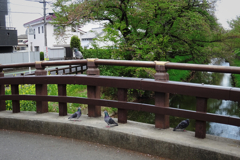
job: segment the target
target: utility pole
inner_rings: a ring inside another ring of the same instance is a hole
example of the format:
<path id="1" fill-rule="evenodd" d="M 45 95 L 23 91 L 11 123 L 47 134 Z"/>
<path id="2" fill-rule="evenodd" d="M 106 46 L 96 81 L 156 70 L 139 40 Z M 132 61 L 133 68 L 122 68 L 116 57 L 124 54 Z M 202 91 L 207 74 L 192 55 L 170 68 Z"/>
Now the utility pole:
<path id="1" fill-rule="evenodd" d="M 46 21 L 46 3 L 49 3 L 45 1 L 47 0 L 27 0 L 25 1 L 36 2 L 43 3 L 43 8 L 44 22 L 44 43 L 45 47 L 44 48 L 45 57 L 47 57 L 44 59 L 48 60 L 49 59 L 48 56 L 47 40 L 47 36 Z"/>
<path id="2" fill-rule="evenodd" d="M 45 56 L 47 61 L 48 59 L 48 55 L 47 40 L 47 36 L 46 21 L 46 3 L 48 3 L 44 0 L 41 2 L 38 3 L 43 3 L 43 8 L 44 22 L 44 40 L 45 50 L 44 48 L 45 51 Z"/>

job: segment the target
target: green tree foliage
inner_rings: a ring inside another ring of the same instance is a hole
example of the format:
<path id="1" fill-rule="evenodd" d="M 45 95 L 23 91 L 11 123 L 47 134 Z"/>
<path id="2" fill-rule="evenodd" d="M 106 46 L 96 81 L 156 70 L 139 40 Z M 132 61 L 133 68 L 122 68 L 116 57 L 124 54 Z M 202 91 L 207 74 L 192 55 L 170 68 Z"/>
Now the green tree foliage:
<path id="1" fill-rule="evenodd" d="M 238 53 L 240 48 L 240 16 L 237 16 L 236 19 L 234 19 L 228 22 L 231 28 L 231 30 L 227 32 L 227 36 L 225 45 L 228 47 L 228 50 L 235 51 L 237 52 L 235 53 Z"/>
<path id="2" fill-rule="evenodd" d="M 115 58 L 130 60 L 165 60 L 169 57 L 167 56 L 174 57 L 178 55 L 183 56 L 190 55 L 192 60 L 196 60 L 202 57 L 208 57 L 206 50 L 214 42 L 218 42 L 219 38 L 215 31 L 218 26 L 216 19 L 213 15 L 215 0 L 150 0 L 105 0 L 89 1 L 70 3 L 70 0 L 58 0 L 54 5 L 56 18 L 54 23 L 68 25 L 75 23 L 84 24 L 92 20 L 106 20 L 105 29 L 106 35 L 104 38 L 105 41 L 112 41 L 119 50 L 115 50 L 114 54 Z"/>
<path id="3" fill-rule="evenodd" d="M 80 38 L 79 40 L 78 36 L 75 36 L 75 35 L 71 37 L 70 46 L 73 50 L 73 48 L 78 48 L 78 50 L 82 53 L 84 53 L 83 48 L 81 47 Z"/>

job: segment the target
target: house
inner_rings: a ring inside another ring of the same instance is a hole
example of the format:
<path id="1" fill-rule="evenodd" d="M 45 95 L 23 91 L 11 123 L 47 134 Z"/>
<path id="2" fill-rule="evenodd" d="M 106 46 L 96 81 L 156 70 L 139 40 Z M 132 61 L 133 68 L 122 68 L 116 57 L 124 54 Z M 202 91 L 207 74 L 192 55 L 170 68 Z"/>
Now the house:
<path id="1" fill-rule="evenodd" d="M 26 34 L 21 34 L 23 35 L 19 35 L 18 38 L 18 45 L 16 46 L 16 50 L 22 50 L 20 51 L 24 50 L 27 50 L 28 48 L 28 38 Z"/>
<path id="2" fill-rule="evenodd" d="M 94 39 L 101 37 L 103 37 L 105 34 L 104 30 L 103 32 L 104 27 L 101 27 L 97 28 L 92 28 L 92 29 L 82 36 L 81 37 L 81 46 L 86 49 L 88 49 L 95 48 L 93 46 L 95 42 L 96 44 L 99 48 L 102 48 L 113 45 L 113 44 L 114 43 L 110 42 L 94 41 Z"/>
<path id="3" fill-rule="evenodd" d="M 3 0 L 1 1 L 0 2 L 0 35 L 0 53 L 12 53 L 13 51 L 13 46 L 16 46 L 17 44 L 17 30 L 13 27 L 7 27 L 6 24 L 6 17 L 8 14 L 8 4 L 7 0 Z"/>
<path id="4" fill-rule="evenodd" d="M 60 26 L 54 25 L 50 23 L 56 17 L 54 14 L 50 14 L 46 16 L 46 25 L 47 43 L 47 47 L 50 48 L 65 46 L 69 46 L 70 48 L 70 41 L 72 36 L 75 35 L 79 37 L 85 33 L 84 31 L 80 30 L 79 31 L 79 26 L 73 25 L 70 27 L 65 27 L 61 28 Z M 34 35 L 29 35 L 28 42 L 29 40 L 30 49 L 33 51 L 43 51 L 45 50 L 44 33 L 44 17 L 42 17 L 29 22 L 28 22 L 24 24 L 24 27 L 29 27 L 34 30 Z M 62 34 L 57 34 L 57 30 L 59 29 L 64 31 L 59 33 L 61 33 Z"/>

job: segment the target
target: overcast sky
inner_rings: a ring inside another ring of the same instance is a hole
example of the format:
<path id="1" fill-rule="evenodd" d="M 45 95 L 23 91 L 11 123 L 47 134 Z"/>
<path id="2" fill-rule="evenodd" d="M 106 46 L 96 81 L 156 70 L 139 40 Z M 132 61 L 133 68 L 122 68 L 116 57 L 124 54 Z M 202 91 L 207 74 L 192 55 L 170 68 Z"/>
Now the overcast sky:
<path id="1" fill-rule="evenodd" d="M 23 27 L 23 24 L 32 20 L 39 18 L 43 16 L 43 4 L 38 2 L 30 2 L 35 0 L 8 0 L 10 1 L 11 13 L 11 27 L 16 27 L 18 31 L 18 35 L 26 33 L 25 32 L 26 28 Z M 229 29 L 229 27 L 227 23 L 228 20 L 235 19 L 237 15 L 240 15 L 240 10 L 239 8 L 240 4 L 240 0 L 222 0 L 217 3 L 217 4 L 215 13 L 218 19 L 219 23 L 221 23 L 224 28 Z M 47 3 L 47 13 L 52 12 L 52 10 L 49 3 L 48 5 Z M 87 31 L 91 29 L 91 27 L 97 27 L 95 26 L 87 26 L 89 27 L 84 27 L 83 30 Z M 52 0 L 45 0 L 48 1 L 54 1 Z"/>

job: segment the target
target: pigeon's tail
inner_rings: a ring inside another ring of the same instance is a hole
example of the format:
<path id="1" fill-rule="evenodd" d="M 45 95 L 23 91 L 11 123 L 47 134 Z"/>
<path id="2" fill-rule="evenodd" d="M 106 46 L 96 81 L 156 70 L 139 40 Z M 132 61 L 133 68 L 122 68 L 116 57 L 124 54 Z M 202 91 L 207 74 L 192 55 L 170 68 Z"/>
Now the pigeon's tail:
<path id="1" fill-rule="evenodd" d="M 176 131 L 176 128 L 174 128 L 173 131 Z"/>

